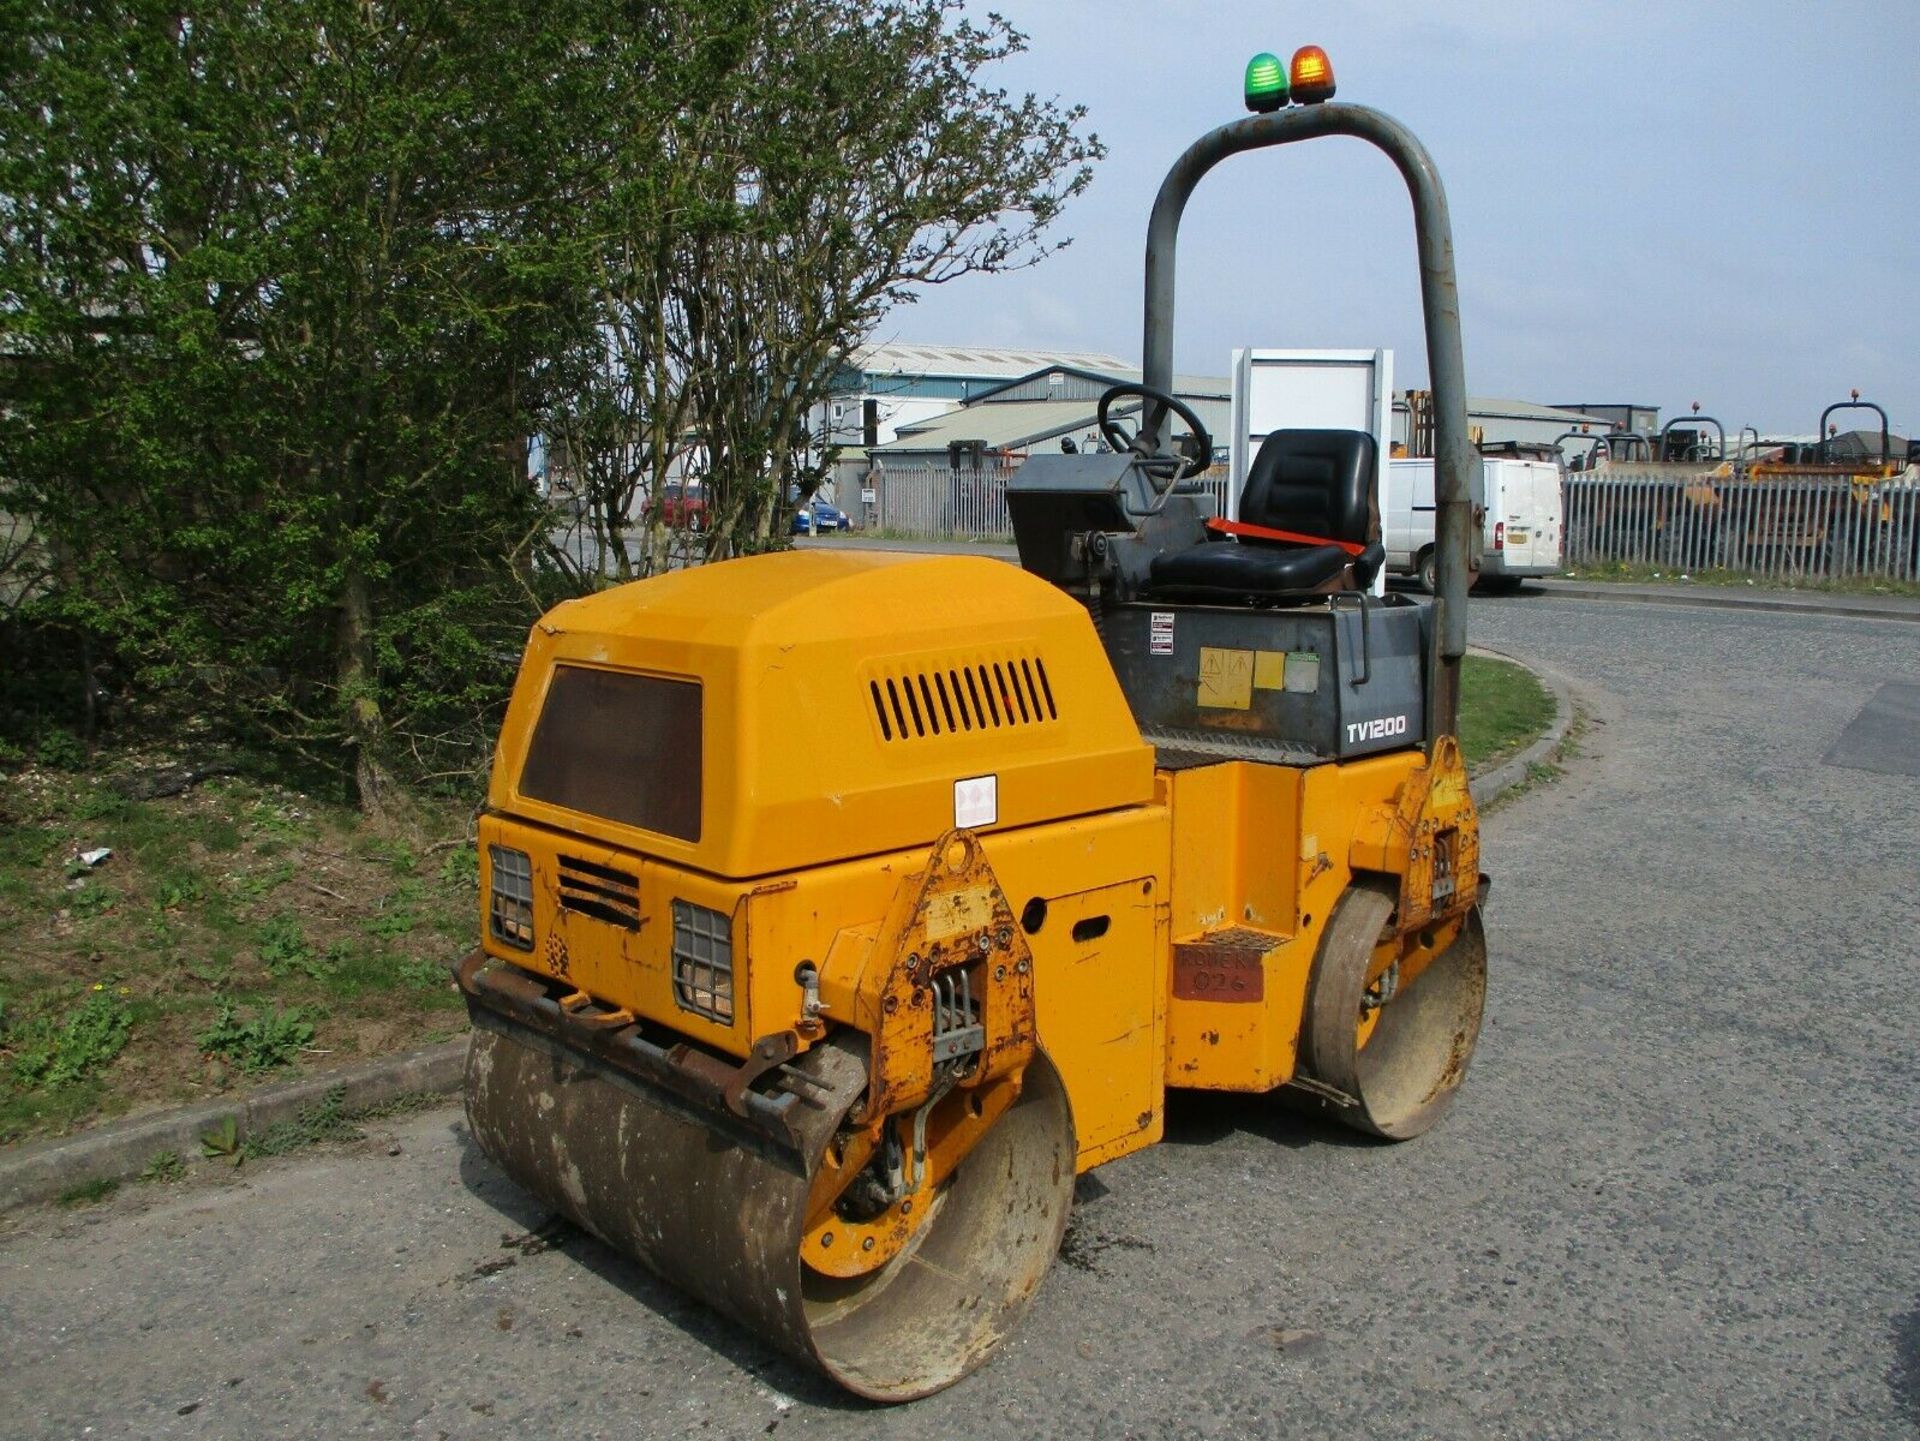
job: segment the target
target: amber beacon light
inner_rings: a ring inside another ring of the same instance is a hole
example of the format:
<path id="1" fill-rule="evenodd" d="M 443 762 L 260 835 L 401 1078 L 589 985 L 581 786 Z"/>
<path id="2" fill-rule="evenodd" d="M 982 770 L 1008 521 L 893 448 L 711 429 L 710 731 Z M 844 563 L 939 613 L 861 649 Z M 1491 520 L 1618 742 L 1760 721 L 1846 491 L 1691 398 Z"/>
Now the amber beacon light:
<path id="1" fill-rule="evenodd" d="M 1317 104 L 1331 99 L 1335 95 L 1336 84 L 1333 68 L 1325 50 L 1318 46 L 1310 45 L 1299 48 L 1293 55 L 1290 70 L 1290 88 L 1292 101 L 1301 104 Z"/>

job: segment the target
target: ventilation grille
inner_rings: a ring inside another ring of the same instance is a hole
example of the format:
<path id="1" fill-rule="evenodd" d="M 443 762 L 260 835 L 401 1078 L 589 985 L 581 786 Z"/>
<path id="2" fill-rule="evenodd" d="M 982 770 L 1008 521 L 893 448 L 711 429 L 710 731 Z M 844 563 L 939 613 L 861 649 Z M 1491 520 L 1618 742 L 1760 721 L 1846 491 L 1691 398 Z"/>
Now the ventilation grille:
<path id="1" fill-rule="evenodd" d="M 559 901 L 563 909 L 586 915 L 630 931 L 638 931 L 641 925 L 638 878 L 629 872 L 563 855 L 559 857 Z"/>
<path id="2" fill-rule="evenodd" d="M 734 999 L 731 960 L 731 924 L 728 915 L 676 899 L 673 903 L 673 943 L 672 958 L 675 1001 L 682 1008 L 724 1024 L 731 1024 L 734 1016 Z"/>
<path id="3" fill-rule="evenodd" d="M 1014 656 L 1006 659 L 920 668 L 869 680 L 869 697 L 884 740 L 899 741 L 1053 723 L 1060 718 L 1046 668 L 1038 656 Z"/>

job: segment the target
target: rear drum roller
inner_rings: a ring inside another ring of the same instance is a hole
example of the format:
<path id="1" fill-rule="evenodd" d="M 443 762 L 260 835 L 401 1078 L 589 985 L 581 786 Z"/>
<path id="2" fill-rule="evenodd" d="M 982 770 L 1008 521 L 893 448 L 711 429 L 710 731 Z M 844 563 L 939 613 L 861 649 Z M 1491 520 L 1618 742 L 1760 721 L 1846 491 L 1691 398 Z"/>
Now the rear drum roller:
<path id="1" fill-rule="evenodd" d="M 1071 1205 L 1076 1148 L 1066 1093 L 1052 1065 L 1038 1052 L 1028 1065 L 1018 1099 L 984 1132 L 927 1202 L 929 1212 L 897 1255 L 874 1271 L 847 1279 L 822 1275 L 801 1259 L 812 1183 L 840 1116 L 811 1127 L 805 1165 L 769 1156 L 569 1058 L 492 1030 L 475 1030 L 466 1077 L 466 1110 L 476 1142 L 521 1186 L 611 1246 L 862 1396 L 887 1402 L 914 1399 L 950 1385 L 981 1364 L 1016 1323 L 1058 1250 Z M 828 1043 L 794 1063 L 833 1088 L 863 1074 L 855 1049 Z"/>
<path id="2" fill-rule="evenodd" d="M 1303 1036 L 1302 1068 L 1310 1081 L 1301 1089 L 1315 1107 L 1355 1129 L 1393 1140 L 1406 1140 L 1428 1131 L 1446 1112 L 1467 1069 L 1480 1028 L 1485 992 L 1487 953 L 1479 908 L 1469 912 L 1456 939 L 1404 987 L 1394 989 L 1391 969 L 1382 975 L 1382 938 L 1396 903 L 1396 893 L 1386 882 L 1362 881 L 1350 888 L 1337 905 L 1324 936 L 1311 978 Z"/>

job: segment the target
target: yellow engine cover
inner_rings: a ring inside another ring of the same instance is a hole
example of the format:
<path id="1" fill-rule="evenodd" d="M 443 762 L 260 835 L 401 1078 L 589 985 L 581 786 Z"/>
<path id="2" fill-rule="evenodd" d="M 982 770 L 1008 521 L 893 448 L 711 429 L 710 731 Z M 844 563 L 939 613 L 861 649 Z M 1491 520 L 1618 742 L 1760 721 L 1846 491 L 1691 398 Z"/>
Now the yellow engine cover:
<path id="1" fill-rule="evenodd" d="M 1084 607 L 1047 583 L 994 559 L 810 550 L 700 566 L 559 605 L 534 626 L 501 734 L 489 794 L 490 808 L 721 877 L 751 878 L 924 844 L 956 825 L 984 833 L 1151 802 L 1153 753 L 1141 739 Z"/>

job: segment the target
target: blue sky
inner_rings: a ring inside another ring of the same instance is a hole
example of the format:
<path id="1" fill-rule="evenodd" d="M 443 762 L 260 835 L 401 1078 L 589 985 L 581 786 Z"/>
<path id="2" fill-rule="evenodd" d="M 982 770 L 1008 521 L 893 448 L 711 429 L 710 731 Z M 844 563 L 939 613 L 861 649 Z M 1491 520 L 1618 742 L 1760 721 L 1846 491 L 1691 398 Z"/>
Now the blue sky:
<path id="1" fill-rule="evenodd" d="M 1074 244 L 1032 271 L 942 286 L 890 317 L 877 338 L 1107 350 L 1138 363 L 1144 226 L 1154 192 L 1173 158 L 1205 129 L 1240 116 L 1242 67 L 1252 53 L 1318 42 L 1332 54 L 1341 99 L 1372 104 L 1407 122 L 1435 154 L 1453 209 L 1471 391 L 1551 402 L 1622 400 L 1660 405 L 1669 417 L 1696 400 L 1733 428 L 1811 432 L 1822 407 L 1855 387 L 1887 408 L 1902 434 L 1920 432 L 1920 1 L 1601 0 L 1575 5 L 1502 0 L 1352 0 L 1311 5 L 1232 0 L 999 0 L 994 6 L 1030 37 L 1030 51 L 1002 68 L 998 83 L 1084 103 L 1110 154 L 1061 225 Z M 1182 370 L 1223 375 L 1237 345 L 1392 346 L 1401 387 L 1425 378 L 1411 224 L 1403 186 L 1386 161 L 1355 141 L 1332 140 L 1228 161 L 1201 185 L 1182 226 L 1177 363 Z"/>

